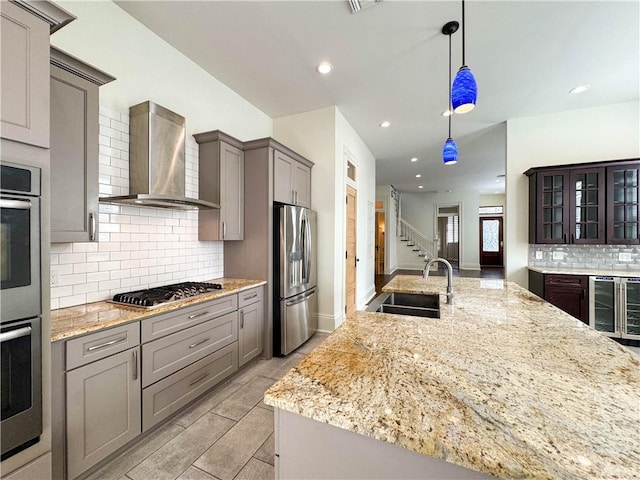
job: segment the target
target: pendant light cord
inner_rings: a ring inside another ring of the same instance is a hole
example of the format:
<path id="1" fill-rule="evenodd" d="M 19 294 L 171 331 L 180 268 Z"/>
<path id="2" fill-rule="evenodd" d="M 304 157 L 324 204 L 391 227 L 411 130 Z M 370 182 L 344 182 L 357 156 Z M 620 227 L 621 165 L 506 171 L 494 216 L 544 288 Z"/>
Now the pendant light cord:
<path id="1" fill-rule="evenodd" d="M 451 53 L 452 49 L 452 34 L 449 34 L 449 69 L 448 80 L 449 102 L 448 106 L 449 112 L 448 119 L 449 133 L 448 138 L 451 138 L 451 117 L 453 113 L 452 104 L 451 83 L 452 57 Z"/>
<path id="2" fill-rule="evenodd" d="M 465 23 L 466 25 L 465 18 L 465 4 L 464 0 L 462 0 L 462 66 L 466 65 L 465 58 Z"/>

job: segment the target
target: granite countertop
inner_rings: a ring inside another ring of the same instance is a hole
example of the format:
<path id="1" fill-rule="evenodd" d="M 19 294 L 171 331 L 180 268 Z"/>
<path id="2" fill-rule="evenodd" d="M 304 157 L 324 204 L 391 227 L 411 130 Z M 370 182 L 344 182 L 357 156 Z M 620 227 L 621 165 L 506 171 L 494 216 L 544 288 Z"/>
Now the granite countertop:
<path id="1" fill-rule="evenodd" d="M 577 275 L 600 276 L 629 277 L 640 277 L 640 270 L 622 270 L 600 269 L 570 268 L 572 267 L 544 267 L 528 266 L 529 270 L 545 274 L 554 274 Z"/>
<path id="2" fill-rule="evenodd" d="M 265 393 L 266 404 L 501 478 L 572 479 L 636 479 L 640 470 L 640 360 L 626 349 L 521 287 L 510 282 L 455 277 L 455 306 L 447 305 L 441 294 L 441 319 L 420 318 L 361 311 L 350 316 L 327 339 Z M 396 276 L 383 290 L 388 291 L 423 293 L 445 292 L 445 277 Z"/>
<path id="3" fill-rule="evenodd" d="M 121 305 L 103 301 L 54 310 L 51 311 L 51 342 L 70 338 L 106 328 L 112 327 L 178 309 L 239 292 L 247 289 L 266 284 L 266 281 L 226 278 L 218 278 L 210 281 L 222 284 L 223 289 L 152 309 L 145 309 L 138 307 Z"/>

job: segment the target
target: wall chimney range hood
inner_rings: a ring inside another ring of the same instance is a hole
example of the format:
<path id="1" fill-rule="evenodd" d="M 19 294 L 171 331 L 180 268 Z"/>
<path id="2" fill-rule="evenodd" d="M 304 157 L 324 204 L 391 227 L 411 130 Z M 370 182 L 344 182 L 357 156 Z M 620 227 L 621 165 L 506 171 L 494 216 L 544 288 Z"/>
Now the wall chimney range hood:
<path id="1" fill-rule="evenodd" d="M 153 102 L 149 101 L 130 107 L 130 151 L 129 196 L 101 197 L 99 202 L 180 210 L 211 209 L 218 209 L 220 205 L 202 200 L 185 197 L 185 118 Z"/>

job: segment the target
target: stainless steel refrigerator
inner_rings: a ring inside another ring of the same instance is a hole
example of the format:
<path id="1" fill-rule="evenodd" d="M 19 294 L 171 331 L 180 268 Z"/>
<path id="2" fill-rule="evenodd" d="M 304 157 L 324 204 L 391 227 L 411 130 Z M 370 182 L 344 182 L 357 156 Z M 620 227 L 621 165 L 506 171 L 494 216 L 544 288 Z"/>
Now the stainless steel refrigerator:
<path id="1" fill-rule="evenodd" d="M 317 323 L 316 244 L 316 213 L 308 208 L 286 205 L 275 205 L 274 210 L 274 303 L 274 355 L 287 355 L 308 340 L 317 331 Z"/>

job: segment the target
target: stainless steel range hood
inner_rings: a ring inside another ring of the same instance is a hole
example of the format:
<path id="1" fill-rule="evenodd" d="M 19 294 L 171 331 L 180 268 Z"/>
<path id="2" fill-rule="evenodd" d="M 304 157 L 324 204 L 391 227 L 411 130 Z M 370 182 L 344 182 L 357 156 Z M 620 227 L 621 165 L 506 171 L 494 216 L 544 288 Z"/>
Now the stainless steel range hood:
<path id="1" fill-rule="evenodd" d="M 217 209 L 220 205 L 202 200 L 185 197 L 185 118 L 152 102 L 149 101 L 130 107 L 130 156 L 129 188 L 130 194 L 126 196 L 100 197 L 99 202 L 184 210 L 205 209 Z"/>

